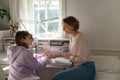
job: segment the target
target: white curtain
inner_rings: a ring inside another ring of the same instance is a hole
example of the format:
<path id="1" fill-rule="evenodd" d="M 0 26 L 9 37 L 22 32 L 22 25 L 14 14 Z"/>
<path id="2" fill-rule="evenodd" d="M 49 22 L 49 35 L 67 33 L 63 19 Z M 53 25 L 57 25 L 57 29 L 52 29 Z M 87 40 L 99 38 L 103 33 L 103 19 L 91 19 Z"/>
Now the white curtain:
<path id="1" fill-rule="evenodd" d="M 21 18 L 19 18 L 22 25 L 21 24 L 22 28 L 20 29 L 25 29 L 32 33 L 33 35 L 35 33 L 34 30 L 35 32 L 34 28 L 35 30 L 34 25 L 35 24 L 30 22 L 30 21 L 34 21 L 34 17 L 33 4 L 33 0 L 19 0 L 19 11 L 20 15 L 19 13 L 20 17 Z M 28 22 L 25 22 L 26 21 Z"/>
<path id="2" fill-rule="evenodd" d="M 38 22 L 35 22 L 34 17 L 34 8 L 33 10 L 34 7 L 33 2 L 38 1 L 38 2 L 42 0 L 9 0 L 10 11 L 11 17 L 12 21 L 11 19 L 11 24 L 14 25 L 19 24 L 19 30 L 28 30 L 30 33 L 35 34 L 35 23 L 36 23 Z M 59 0 L 61 1 L 60 4 L 60 16 L 61 14 L 60 18 L 63 18 L 65 15 L 65 7 L 64 9 L 65 5 L 65 0 Z M 59 32 L 58 30 L 59 36 L 63 36 L 61 32 L 62 32 L 62 27 L 59 27 Z M 58 25 L 61 26 L 61 25 L 62 24 Z"/>
<path id="3" fill-rule="evenodd" d="M 19 23 L 19 29 L 22 30 L 27 30 L 32 32 L 33 34 L 34 32 L 33 28 L 34 29 L 33 27 L 29 27 L 35 24 L 30 24 L 29 22 L 23 23 L 24 20 L 29 21 L 33 21 L 34 20 L 33 16 L 34 18 L 33 13 L 34 15 L 33 6 L 33 0 L 9 0 L 10 11 L 11 17 L 11 24 L 13 25 L 17 25 L 15 24 Z"/>
<path id="4" fill-rule="evenodd" d="M 10 23 L 11 25 L 15 25 L 18 21 L 19 17 L 19 0 L 9 0 L 9 4 L 10 10 L 11 19 Z"/>

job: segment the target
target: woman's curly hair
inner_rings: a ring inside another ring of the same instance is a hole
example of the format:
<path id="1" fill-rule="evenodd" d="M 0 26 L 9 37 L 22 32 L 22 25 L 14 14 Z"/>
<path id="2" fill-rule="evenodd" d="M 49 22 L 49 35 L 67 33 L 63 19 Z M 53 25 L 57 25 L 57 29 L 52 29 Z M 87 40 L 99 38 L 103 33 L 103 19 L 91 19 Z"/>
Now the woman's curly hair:
<path id="1" fill-rule="evenodd" d="M 73 27 L 74 31 L 77 31 L 78 30 L 80 25 L 79 26 L 79 22 L 78 19 L 73 16 L 69 16 L 65 18 L 64 17 L 63 22 Z"/>

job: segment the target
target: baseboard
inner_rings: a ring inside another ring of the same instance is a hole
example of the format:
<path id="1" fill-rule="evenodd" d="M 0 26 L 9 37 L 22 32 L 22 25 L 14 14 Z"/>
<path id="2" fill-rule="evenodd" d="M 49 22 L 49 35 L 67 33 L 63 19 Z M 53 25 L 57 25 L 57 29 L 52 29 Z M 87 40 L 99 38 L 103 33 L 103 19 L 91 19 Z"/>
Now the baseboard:
<path id="1" fill-rule="evenodd" d="M 109 56 L 107 55 L 112 56 L 120 56 L 120 51 L 107 50 L 97 50 L 93 49 L 95 50 L 91 50 L 91 54 L 96 55 L 106 55 Z"/>

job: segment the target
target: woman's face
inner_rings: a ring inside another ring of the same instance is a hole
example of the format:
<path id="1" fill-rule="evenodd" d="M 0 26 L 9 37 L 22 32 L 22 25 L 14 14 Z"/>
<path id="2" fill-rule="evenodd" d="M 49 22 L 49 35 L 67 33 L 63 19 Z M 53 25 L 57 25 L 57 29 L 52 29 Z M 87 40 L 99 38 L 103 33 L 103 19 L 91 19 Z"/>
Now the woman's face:
<path id="1" fill-rule="evenodd" d="M 74 31 L 73 30 L 72 26 L 71 26 L 66 23 L 62 22 L 63 30 L 64 31 L 66 32 L 64 33 L 70 34 Z"/>
<path id="2" fill-rule="evenodd" d="M 23 39 L 23 42 L 27 44 L 28 45 L 32 45 L 33 39 L 32 35 L 30 33 L 28 36 L 27 35 L 25 39 Z"/>

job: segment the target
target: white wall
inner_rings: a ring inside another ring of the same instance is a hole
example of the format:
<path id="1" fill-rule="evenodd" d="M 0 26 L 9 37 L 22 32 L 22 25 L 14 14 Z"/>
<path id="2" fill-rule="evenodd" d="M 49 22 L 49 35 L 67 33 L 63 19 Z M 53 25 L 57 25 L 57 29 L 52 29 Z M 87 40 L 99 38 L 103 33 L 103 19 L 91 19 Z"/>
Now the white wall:
<path id="1" fill-rule="evenodd" d="M 66 16 L 67 16 L 71 15 L 77 17 L 80 21 L 80 31 L 84 33 L 85 33 L 88 38 L 90 45 L 90 46 L 92 49 L 105 50 L 120 50 L 120 35 L 119 37 L 120 31 L 120 0 L 66 0 Z"/>
<path id="2" fill-rule="evenodd" d="M 86 34 L 87 37 L 89 41 L 90 45 L 92 49 L 107 50 L 120 50 L 120 35 L 119 37 L 120 31 L 119 32 L 120 28 L 120 0 L 66 0 L 66 14 L 67 16 L 72 15 L 76 17 L 80 20 L 80 31 Z M 3 1 L 5 0 L 0 0 L 0 8 L 4 7 L 4 8 L 9 10 L 9 6 L 8 1 L 10 0 Z"/>
<path id="3" fill-rule="evenodd" d="M 3 51 L 3 38 L 11 36 L 10 35 L 10 30 L 9 32 L 10 27 L 9 29 L 9 24 L 6 17 L 3 19 L 0 18 L 0 52 Z M 0 0 L 0 9 L 4 9 L 9 10 L 9 0 Z"/>
<path id="4" fill-rule="evenodd" d="M 5 31 L 0 31 L 0 51 L 1 53 L 4 49 L 4 45 L 3 47 L 4 44 L 3 39 L 9 37 L 10 37 L 10 30 L 3 30 Z"/>
<path id="5" fill-rule="evenodd" d="M 5 30 L 9 30 L 10 29 L 9 26 L 9 21 L 8 21 L 6 16 L 5 15 L 4 19 L 1 19 L 0 17 L 0 31 Z M 0 0 L 0 9 L 4 9 L 9 10 L 9 0 Z"/>

